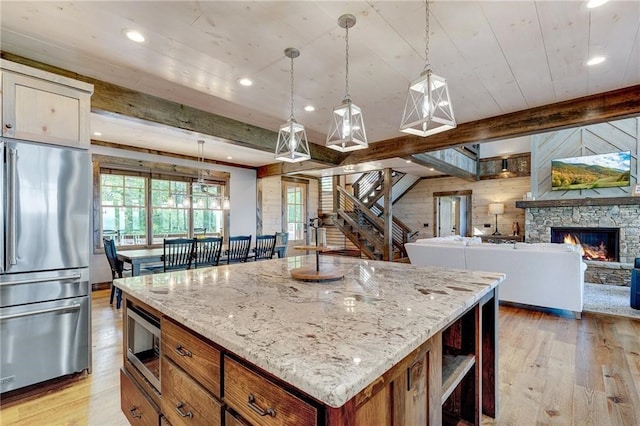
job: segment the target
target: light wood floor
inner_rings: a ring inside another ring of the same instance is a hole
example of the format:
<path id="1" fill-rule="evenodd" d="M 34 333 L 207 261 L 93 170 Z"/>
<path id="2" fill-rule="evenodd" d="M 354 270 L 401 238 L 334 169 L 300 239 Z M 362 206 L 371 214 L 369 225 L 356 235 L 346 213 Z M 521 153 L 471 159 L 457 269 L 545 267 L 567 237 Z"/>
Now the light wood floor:
<path id="1" fill-rule="evenodd" d="M 500 386 L 499 416 L 496 420 L 485 417 L 484 425 L 552 425 L 640 426 L 640 321 L 623 318 L 584 314 L 582 320 L 508 306 L 500 306 L 499 368 Z M 41 397 L 3 407 L 0 413 L 0 425 L 127 425 L 126 420 L 120 411 L 119 384 L 118 370 L 121 364 L 121 313 L 108 304 L 108 290 L 93 293 L 93 372 L 89 377 L 63 389 Z"/>

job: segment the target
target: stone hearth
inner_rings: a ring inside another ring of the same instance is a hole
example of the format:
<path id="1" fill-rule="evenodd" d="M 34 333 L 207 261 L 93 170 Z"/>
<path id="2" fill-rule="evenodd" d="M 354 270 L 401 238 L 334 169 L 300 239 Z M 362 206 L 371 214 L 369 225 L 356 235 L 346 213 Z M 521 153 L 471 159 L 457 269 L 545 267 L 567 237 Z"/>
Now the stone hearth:
<path id="1" fill-rule="evenodd" d="M 588 261 L 588 266 L 585 276 L 585 282 L 627 286 L 630 282 L 630 273 L 634 259 L 640 256 L 640 198 L 634 197 L 622 197 L 620 198 L 595 198 L 566 200 L 516 201 L 516 207 L 525 208 L 525 241 L 533 243 L 538 242 L 551 242 L 551 227 L 589 227 L 620 228 L 619 255 L 620 262 L 608 262 Z"/>

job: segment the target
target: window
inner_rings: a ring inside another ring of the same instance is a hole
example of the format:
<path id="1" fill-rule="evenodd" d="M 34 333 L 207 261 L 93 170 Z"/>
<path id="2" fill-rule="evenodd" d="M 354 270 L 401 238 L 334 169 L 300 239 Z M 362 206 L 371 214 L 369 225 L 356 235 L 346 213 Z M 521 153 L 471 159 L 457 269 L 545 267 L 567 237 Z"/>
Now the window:
<path id="1" fill-rule="evenodd" d="M 165 238 L 189 237 L 191 211 L 189 187 L 190 186 L 188 182 L 155 179 L 152 179 L 151 184 L 152 230 L 152 240 L 154 244 L 161 244 Z"/>
<path id="2" fill-rule="evenodd" d="M 306 208 L 306 185 L 302 183 L 290 182 L 283 181 L 285 206 L 285 223 L 287 231 L 289 235 L 289 241 L 297 242 L 298 241 L 303 242 L 305 239 L 305 233 L 307 219 Z"/>
<path id="3" fill-rule="evenodd" d="M 133 167 L 122 168 L 104 166 L 93 169 L 99 170 L 94 179 L 100 182 L 96 212 L 94 219 L 96 240 L 93 245 L 97 248 L 102 248 L 102 235 L 114 238 L 118 246 L 142 247 L 162 244 L 164 238 L 192 237 L 216 235 L 223 236 L 225 231 L 227 214 L 223 209 L 223 200 L 227 189 L 228 173 L 214 173 L 216 180 L 207 180 L 205 186 L 198 181 L 197 170 L 193 170 L 193 176 L 173 175 L 162 170 L 158 174 L 147 168 L 143 172 L 133 171 Z M 143 169 L 137 162 L 136 169 Z"/>
<path id="4" fill-rule="evenodd" d="M 101 174 L 101 192 L 100 196 L 102 216 L 102 232 L 104 236 L 110 236 L 123 245 L 146 244 L 147 220 L 145 196 L 146 192 L 146 179 L 142 177 L 110 174 Z"/>
<path id="5" fill-rule="evenodd" d="M 193 214 L 193 227 L 195 236 L 202 234 L 219 236 L 223 235 L 224 223 L 223 207 L 221 203 L 224 193 L 224 187 L 221 185 L 209 185 L 204 187 L 198 183 L 192 183 L 193 204 L 192 208 Z"/>

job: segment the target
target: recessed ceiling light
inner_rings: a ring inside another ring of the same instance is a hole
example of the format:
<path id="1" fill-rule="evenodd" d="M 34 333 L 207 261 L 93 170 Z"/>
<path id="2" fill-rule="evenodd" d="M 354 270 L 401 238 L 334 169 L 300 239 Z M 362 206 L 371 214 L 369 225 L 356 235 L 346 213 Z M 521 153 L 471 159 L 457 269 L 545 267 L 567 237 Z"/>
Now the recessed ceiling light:
<path id="1" fill-rule="evenodd" d="M 607 0 L 589 0 L 586 5 L 588 9 L 589 8 L 595 8 L 601 6 L 609 1 Z"/>
<path id="2" fill-rule="evenodd" d="M 413 161 L 409 160 L 404 161 L 407 163 L 411 163 Z"/>
<path id="3" fill-rule="evenodd" d="M 595 56 L 588 60 L 586 63 L 588 66 L 591 66 L 599 64 L 605 61 L 605 57 L 599 56 Z"/>
<path id="4" fill-rule="evenodd" d="M 315 107 L 312 105 L 308 105 L 304 107 L 304 110 L 308 112 L 310 112 L 315 111 Z"/>
<path id="5" fill-rule="evenodd" d="M 228 156 L 226 157 L 228 160 L 232 160 L 234 158 L 232 156 Z"/>
<path id="6" fill-rule="evenodd" d="M 92 135 L 97 136 L 102 136 L 102 133 L 98 131 L 96 131 L 92 133 L 94 134 Z"/>
<path id="7" fill-rule="evenodd" d="M 130 40 L 139 43 L 145 42 L 145 38 L 143 34 L 138 31 L 130 29 L 123 29 L 122 33 Z"/>
<path id="8" fill-rule="evenodd" d="M 250 79 L 246 77 L 245 77 L 238 79 L 239 84 L 243 86 L 251 86 L 253 83 L 254 82 Z"/>
<path id="9" fill-rule="evenodd" d="M 429 171 L 434 171 L 434 168 L 429 168 Z"/>

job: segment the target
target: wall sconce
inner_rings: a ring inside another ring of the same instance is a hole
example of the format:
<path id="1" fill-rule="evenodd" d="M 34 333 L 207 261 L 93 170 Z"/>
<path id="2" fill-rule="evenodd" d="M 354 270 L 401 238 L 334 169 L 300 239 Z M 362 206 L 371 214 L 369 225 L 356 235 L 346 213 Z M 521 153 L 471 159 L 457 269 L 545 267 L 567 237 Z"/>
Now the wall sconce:
<path id="1" fill-rule="evenodd" d="M 488 207 L 488 212 L 491 216 L 491 214 L 495 215 L 495 230 L 493 234 L 491 235 L 501 235 L 498 231 L 498 220 L 497 216 L 503 214 L 504 214 L 504 204 L 500 203 L 491 203 Z"/>
<path id="2" fill-rule="evenodd" d="M 502 159 L 502 172 L 504 172 L 508 171 L 508 161 L 505 157 L 505 159 Z"/>

